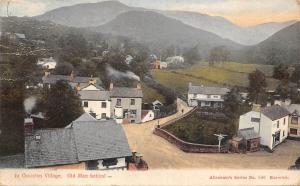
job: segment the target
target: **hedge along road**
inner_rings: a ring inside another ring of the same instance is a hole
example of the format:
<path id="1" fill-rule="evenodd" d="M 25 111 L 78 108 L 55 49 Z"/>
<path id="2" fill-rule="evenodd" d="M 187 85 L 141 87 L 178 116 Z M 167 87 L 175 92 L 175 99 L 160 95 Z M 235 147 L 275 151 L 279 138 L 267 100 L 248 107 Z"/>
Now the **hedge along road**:
<path id="1" fill-rule="evenodd" d="M 288 140 L 284 143 L 278 146 L 272 154 L 265 151 L 261 151 L 253 153 L 242 154 L 230 153 L 223 154 L 213 153 L 186 153 L 180 150 L 174 145 L 160 137 L 153 134 L 153 130 L 158 123 L 158 119 L 141 124 L 131 125 L 123 125 L 126 134 L 132 151 L 136 151 L 142 154 L 144 159 L 147 161 L 150 169 L 183 169 L 196 168 L 211 169 L 218 168 L 241 169 L 285 169 L 294 164 L 295 160 L 300 156 L 300 141 L 294 141 Z M 177 99 L 178 108 L 178 112 L 175 114 L 165 118 L 159 119 L 159 124 L 163 125 L 165 123 L 169 121 L 183 116 L 182 109 L 184 109 L 184 114 L 193 109 L 188 107 L 184 101 Z"/>

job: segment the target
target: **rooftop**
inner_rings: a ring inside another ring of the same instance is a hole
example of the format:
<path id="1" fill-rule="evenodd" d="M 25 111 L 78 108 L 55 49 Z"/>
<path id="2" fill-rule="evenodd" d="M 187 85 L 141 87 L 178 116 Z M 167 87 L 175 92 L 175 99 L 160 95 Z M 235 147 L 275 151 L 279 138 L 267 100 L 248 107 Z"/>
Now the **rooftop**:
<path id="1" fill-rule="evenodd" d="M 108 91 L 92 90 L 86 90 L 82 91 L 78 91 L 78 95 L 79 94 L 81 99 L 84 100 L 110 100 L 110 92 Z"/>
<path id="2" fill-rule="evenodd" d="M 290 114 L 297 114 L 299 117 L 300 113 L 300 104 L 292 104 L 284 107 L 289 111 Z"/>
<path id="3" fill-rule="evenodd" d="M 261 111 L 265 116 L 269 118 L 273 121 L 284 117 L 290 114 L 288 110 L 281 106 L 277 105 L 275 105 L 271 106 L 262 108 L 262 111 Z"/>
<path id="4" fill-rule="evenodd" d="M 250 128 L 240 129 L 238 132 L 238 136 L 243 138 L 247 140 L 252 139 L 260 138 L 259 134 L 254 131 L 254 127 Z"/>
<path id="5" fill-rule="evenodd" d="M 89 114 L 85 113 L 70 124 L 68 127 L 60 129 L 43 129 L 34 131 L 33 135 L 25 137 L 25 161 L 26 167 L 40 167 L 57 165 L 72 164 L 90 160 L 98 160 L 110 158 L 114 158 L 131 156 L 131 151 L 126 136 L 122 127 L 113 120 L 100 121 L 93 118 Z"/>
<path id="6" fill-rule="evenodd" d="M 224 95 L 231 90 L 227 89 L 229 88 L 216 87 L 212 87 L 200 86 L 202 85 L 198 86 L 190 84 L 189 84 L 188 91 L 189 94 L 197 94 L 214 95 Z"/>
<path id="7" fill-rule="evenodd" d="M 111 91 L 111 97 L 117 97 L 134 98 L 142 98 L 143 96 L 142 90 L 141 89 L 126 87 L 114 87 Z"/>

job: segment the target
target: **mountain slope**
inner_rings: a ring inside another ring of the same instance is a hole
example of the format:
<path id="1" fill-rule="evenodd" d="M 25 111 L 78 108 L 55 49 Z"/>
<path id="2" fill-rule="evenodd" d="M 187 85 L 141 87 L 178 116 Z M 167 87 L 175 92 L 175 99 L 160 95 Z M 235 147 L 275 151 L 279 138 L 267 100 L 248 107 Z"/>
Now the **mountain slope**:
<path id="1" fill-rule="evenodd" d="M 258 43 L 266 39 L 278 31 L 296 22 L 297 21 L 290 21 L 279 23 L 274 22 L 255 26 L 247 27 L 241 27 L 234 24 L 226 19 L 222 17 L 216 16 L 211 16 L 204 14 L 194 12 L 180 11 L 158 11 L 167 16 L 181 21 L 184 23 L 197 28 L 214 33 L 222 37 L 227 38 L 239 43 L 246 45 L 253 45 Z"/>
<path id="2" fill-rule="evenodd" d="M 153 47 L 159 48 L 171 46 L 172 45 L 182 47 L 193 47 L 198 45 L 201 51 L 206 54 L 213 47 L 222 45 L 226 46 L 230 49 L 240 49 L 242 46 L 229 40 L 220 37 L 216 35 L 209 32 L 186 25 L 179 21 L 174 19 L 169 18 L 161 14 L 149 11 L 129 11 L 131 12 L 126 12 L 116 17 L 115 19 L 108 23 L 91 29 L 98 32 L 109 33 L 115 35 L 125 36 L 136 39 L 137 41 L 142 42 L 149 44 Z"/>
<path id="3" fill-rule="evenodd" d="M 119 15 L 125 12 L 139 10 L 153 11 L 174 19 L 181 21 L 190 26 L 216 34 L 222 38 L 226 38 L 244 45 L 254 45 L 266 39 L 278 31 L 294 23 L 296 21 L 292 21 L 280 23 L 270 23 L 249 27 L 241 27 L 222 17 L 216 16 L 211 16 L 195 12 L 181 11 L 172 11 L 150 10 L 142 8 L 130 7 L 117 1 L 103 1 L 105 2 L 91 3 L 79 4 L 71 6 L 58 8 L 36 17 L 35 18 L 39 20 L 48 20 L 63 25 L 75 27 L 91 27 L 103 25 L 111 21 Z"/>
<path id="4" fill-rule="evenodd" d="M 274 64 L 283 63 L 300 63 L 300 21 L 299 21 L 283 29 L 276 33 L 266 40 L 256 45 L 249 47 L 242 52 L 243 56 L 241 56 L 246 62 L 255 63 L 259 62 L 260 63 Z"/>
<path id="5" fill-rule="evenodd" d="M 83 27 L 96 26 L 107 23 L 123 12 L 129 11 L 135 9 L 127 6 L 117 1 L 103 1 L 105 2 L 93 3 L 79 4 L 71 6 L 58 8 L 41 15 L 34 17 L 40 21 L 49 20 L 58 24 L 75 27 Z"/>

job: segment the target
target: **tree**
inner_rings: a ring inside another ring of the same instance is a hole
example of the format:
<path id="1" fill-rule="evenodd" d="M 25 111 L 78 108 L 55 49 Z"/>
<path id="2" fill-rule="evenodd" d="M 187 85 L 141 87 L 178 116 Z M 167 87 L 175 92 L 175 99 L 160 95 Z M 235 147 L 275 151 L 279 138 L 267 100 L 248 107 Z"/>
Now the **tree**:
<path id="1" fill-rule="evenodd" d="M 292 82 L 299 84 L 300 82 L 300 65 L 297 65 L 295 68 L 295 69 L 292 74 L 291 78 L 290 78 Z"/>
<path id="2" fill-rule="evenodd" d="M 183 54 L 183 55 L 185 62 L 186 62 L 192 65 L 198 62 L 202 59 L 197 46 L 194 47 L 189 49 L 187 49 Z"/>
<path id="3" fill-rule="evenodd" d="M 288 81 L 289 77 L 288 65 L 282 64 L 278 64 L 280 65 L 277 65 L 274 67 L 273 78 L 284 81 Z"/>
<path id="4" fill-rule="evenodd" d="M 210 64 L 214 65 L 214 62 L 222 62 L 229 61 L 230 57 L 230 51 L 224 46 L 217 46 L 219 47 L 215 47 L 210 50 L 209 60 Z"/>
<path id="5" fill-rule="evenodd" d="M 234 87 L 225 95 L 224 100 L 224 110 L 226 115 L 228 116 L 237 115 L 235 114 L 239 115 L 238 112 L 240 108 L 241 104 L 241 97 L 239 93 L 239 91 L 237 87 Z"/>
<path id="6" fill-rule="evenodd" d="M 263 97 L 265 94 L 265 88 L 267 85 L 266 81 L 266 77 L 265 77 L 264 73 L 256 69 L 254 72 L 250 73 L 248 77 L 249 81 L 249 88 L 248 86 L 249 96 L 250 100 L 255 102 L 256 103 L 261 102 Z"/>
<path id="7" fill-rule="evenodd" d="M 64 75 L 70 75 L 73 69 L 73 68 L 72 64 L 71 64 L 67 62 L 62 62 L 64 63 L 58 63 L 53 73 L 55 74 Z"/>
<path id="8" fill-rule="evenodd" d="M 55 85 L 51 86 L 51 88 L 45 90 L 45 92 L 43 100 L 46 119 L 47 117 L 46 126 L 48 128 L 59 128 L 67 126 L 69 124 L 83 113 L 80 100 L 78 96 L 68 83 L 68 82 L 60 80 Z"/>

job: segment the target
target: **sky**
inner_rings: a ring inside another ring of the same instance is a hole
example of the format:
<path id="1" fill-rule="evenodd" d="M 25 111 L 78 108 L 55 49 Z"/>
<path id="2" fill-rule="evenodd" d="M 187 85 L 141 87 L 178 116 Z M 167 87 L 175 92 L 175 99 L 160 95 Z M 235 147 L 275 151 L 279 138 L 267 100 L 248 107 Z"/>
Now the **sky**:
<path id="1" fill-rule="evenodd" d="M 172 10 L 179 10 L 199 12 L 214 16 L 221 16 L 226 18 L 236 24 L 242 26 L 250 26 L 270 22 L 279 22 L 291 20 L 300 20 L 300 0 L 118 0 L 121 2 L 129 6 L 142 7 L 151 9 Z M 68 6 L 81 3 L 91 3 L 103 1 L 104 0 L 0 0 L 0 14 L 6 16 L 8 11 L 9 16 L 33 16 L 38 15 L 59 7 Z M 8 10 L 7 9 L 7 2 L 10 1 Z"/>

